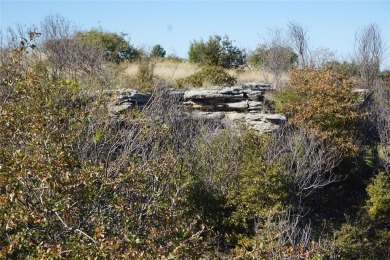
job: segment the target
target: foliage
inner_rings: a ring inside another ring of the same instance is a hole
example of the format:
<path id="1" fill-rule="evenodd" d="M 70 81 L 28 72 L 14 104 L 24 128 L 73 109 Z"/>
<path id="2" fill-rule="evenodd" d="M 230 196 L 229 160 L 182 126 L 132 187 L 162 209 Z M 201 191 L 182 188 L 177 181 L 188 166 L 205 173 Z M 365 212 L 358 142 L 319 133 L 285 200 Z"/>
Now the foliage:
<path id="1" fill-rule="evenodd" d="M 384 163 L 388 137 L 388 86 L 379 81 L 372 103 L 376 135 L 370 148 L 362 146 L 359 155 L 355 154 L 358 132 L 355 126 L 361 118 L 353 81 L 333 68 L 293 70 L 290 77 L 290 87 L 276 93 L 278 109 L 288 115 L 290 122 L 272 133 L 260 134 L 245 127 L 232 127 L 219 121 L 198 118 L 182 110 L 176 96 L 171 95 L 169 87 L 156 80 L 152 59 L 143 60 L 135 79 L 145 89 L 150 88 L 151 98 L 143 110 L 131 110 L 115 116 L 109 114 L 106 91 L 91 91 L 82 77 L 97 77 L 102 68 L 124 69 L 125 64 L 99 63 L 94 66 L 92 56 L 101 51 L 72 37 L 46 37 L 48 60 L 36 59 L 34 39 L 39 34 L 32 31 L 28 37 L 22 37 L 22 44 L 14 49 L 0 49 L 0 259 L 84 258 L 109 259 L 225 259 L 384 259 L 390 255 L 388 164 Z M 182 81 L 192 80 L 198 84 L 232 84 L 236 81 L 220 67 L 204 67 L 194 75 Z M 52 73 L 62 65 L 67 67 L 60 73 Z M 88 57 L 76 57 L 88 50 Z M 71 61 L 78 61 L 72 71 Z M 347 173 L 351 173 L 345 180 L 341 180 Z"/>
<path id="2" fill-rule="evenodd" d="M 335 239 L 333 247 L 334 247 L 335 255 L 337 259 L 386 259 L 390 253 L 389 249 L 390 243 L 389 244 L 390 233 L 388 230 L 384 230 L 379 227 L 371 226 L 373 223 L 364 223 L 358 222 L 354 224 L 347 223 L 342 225 L 341 229 L 335 232 Z"/>
<path id="3" fill-rule="evenodd" d="M 381 72 L 380 75 L 385 85 L 389 87 L 387 88 L 390 88 L 390 70 L 385 70 Z"/>
<path id="4" fill-rule="evenodd" d="M 156 75 L 155 77 L 154 72 L 155 63 L 152 61 L 148 59 L 144 59 L 139 62 L 139 63 L 137 72 L 135 76 L 135 80 L 136 88 L 137 89 L 149 92 L 152 90 L 156 79 Z"/>
<path id="5" fill-rule="evenodd" d="M 180 88 L 187 86 L 200 87 L 206 84 L 217 85 L 234 85 L 236 82 L 236 78 L 232 76 L 228 73 L 222 68 L 217 66 L 207 66 L 202 68 L 192 75 L 186 78 L 177 80 L 176 83 L 177 87 Z"/>
<path id="6" fill-rule="evenodd" d="M 169 62 L 180 63 L 185 61 L 185 59 L 179 57 L 173 54 L 169 54 L 171 55 L 166 56 L 164 60 L 165 61 Z"/>
<path id="7" fill-rule="evenodd" d="M 164 58 L 166 54 L 166 52 L 162 46 L 158 44 L 159 45 L 155 45 L 152 50 L 150 55 L 151 57 Z"/>
<path id="8" fill-rule="evenodd" d="M 276 96 L 278 100 L 277 107 L 278 111 L 287 115 L 289 121 L 298 126 L 318 134 L 325 140 L 330 141 L 346 153 L 350 155 L 358 151 L 355 142 L 357 131 L 355 125 L 360 116 L 358 112 L 358 94 L 353 91 L 354 87 L 354 81 L 339 74 L 326 67 L 317 70 L 313 69 L 293 70 L 290 75 L 289 88 L 279 91 Z"/>
<path id="9" fill-rule="evenodd" d="M 343 61 L 345 62 L 332 61 L 334 62 L 330 62 L 326 63 L 326 66 L 330 69 L 334 71 L 338 74 L 342 75 L 344 77 L 355 78 L 359 76 L 359 69 L 358 65 L 352 62 Z"/>
<path id="10" fill-rule="evenodd" d="M 258 135 L 249 131 L 244 137 L 244 144 L 241 162 L 240 164 L 238 178 L 234 193 L 230 194 L 232 203 L 236 206 L 236 211 L 233 218 L 242 218 L 241 223 L 247 223 L 251 220 L 253 222 L 261 219 L 265 219 L 270 209 L 282 206 L 287 200 L 288 195 L 287 190 L 286 181 L 280 173 L 280 168 L 277 162 L 267 162 L 264 149 L 267 145 L 267 137 Z"/>
<path id="11" fill-rule="evenodd" d="M 113 257 L 171 257 L 189 254 L 195 257 L 203 252 L 202 240 L 197 239 L 203 232 L 196 219 L 190 216 L 182 205 L 186 173 L 170 152 L 171 143 L 175 135 L 167 121 L 162 121 L 160 126 L 155 124 L 145 116 L 143 121 L 136 121 L 136 115 L 129 115 L 121 121 L 105 117 L 109 113 L 98 96 L 94 98 L 83 95 L 80 86 L 76 82 L 48 78 L 45 70 L 31 70 L 17 78 L 14 70 L 18 65 L 10 63 L 9 72 L 17 81 L 4 82 L 4 86 L 13 89 L 1 103 L 0 135 L 0 258 L 44 258 L 51 257 L 84 258 L 93 256 L 98 258 Z M 159 119 L 169 120 L 168 115 L 161 109 Z"/>
<path id="12" fill-rule="evenodd" d="M 381 171 L 373 180 L 373 181 L 367 188 L 367 192 L 369 196 L 368 205 L 368 212 L 369 216 L 375 219 L 383 219 L 387 218 L 390 214 L 390 179 L 389 175 Z"/>
<path id="13" fill-rule="evenodd" d="M 129 44 L 129 42 L 124 39 L 124 35 L 120 35 L 116 33 L 109 32 L 105 32 L 97 29 L 93 29 L 88 31 L 79 33 L 76 37 L 81 38 L 82 42 L 96 47 L 101 49 L 105 51 L 107 59 L 111 61 L 120 62 L 126 60 L 132 61 L 138 59 L 139 55 L 138 51 L 136 48 Z"/>
<path id="14" fill-rule="evenodd" d="M 220 66 L 224 68 L 237 68 L 245 64 L 245 60 L 246 56 L 244 51 L 233 45 L 232 41 L 226 35 L 223 37 L 216 35 L 210 36 L 208 41 L 206 43 L 202 40 L 198 41 L 194 41 L 190 43 L 190 48 L 188 54 L 190 62 L 197 63 L 203 65 L 216 66 Z"/>
<path id="15" fill-rule="evenodd" d="M 274 58 L 283 59 L 283 63 L 287 64 L 290 67 L 295 64 L 296 64 L 298 59 L 298 55 L 289 47 L 279 46 L 268 47 L 267 45 L 260 45 L 248 58 L 248 63 L 256 67 L 263 66 L 267 68 L 271 66 L 270 61 Z M 281 54 L 276 57 L 276 55 L 275 54 Z"/>

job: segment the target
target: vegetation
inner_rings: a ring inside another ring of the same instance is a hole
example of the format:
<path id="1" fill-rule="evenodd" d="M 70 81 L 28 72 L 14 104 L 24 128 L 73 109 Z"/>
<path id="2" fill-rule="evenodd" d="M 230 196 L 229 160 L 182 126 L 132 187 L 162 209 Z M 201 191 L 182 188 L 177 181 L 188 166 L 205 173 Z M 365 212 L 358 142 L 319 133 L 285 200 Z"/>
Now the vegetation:
<path id="1" fill-rule="evenodd" d="M 277 47 L 270 47 L 263 45 L 257 48 L 248 58 L 249 63 L 254 67 L 259 66 L 263 66 L 272 70 L 272 65 L 273 67 L 272 61 L 282 62 L 291 68 L 291 66 L 298 62 L 298 55 L 293 52 L 289 47 L 285 47 L 281 46 Z M 278 64 L 280 67 L 284 65 Z"/>
<path id="2" fill-rule="evenodd" d="M 326 67 L 318 70 L 316 69 L 292 70 L 290 76 L 289 87 L 277 93 L 278 102 L 276 110 L 289 116 L 290 121 L 299 127 L 309 130 L 321 136 L 326 140 L 333 143 L 348 152 L 352 152 L 356 150 L 356 145 L 354 141 L 357 137 L 356 128 L 356 124 L 360 116 L 358 111 L 358 93 L 354 91 L 354 82 L 350 79 L 346 78 Z"/>
<path id="3" fill-rule="evenodd" d="M 100 31 L 75 32 L 62 17 L 49 17 L 44 21 L 42 31 L 31 31 L 21 35 L 22 42 L 12 42 L 0 49 L 0 259 L 92 258 L 160 259 L 167 258 L 194 259 L 387 259 L 390 253 L 389 195 L 390 191 L 390 88 L 386 72 L 362 73 L 362 66 L 377 67 L 359 63 L 330 63 L 326 66 L 308 66 L 305 43 L 298 53 L 299 68 L 289 68 L 288 86 L 274 91 L 275 108 L 287 116 L 288 121 L 275 132 L 261 134 L 244 126 L 235 128 L 212 119 L 200 119 L 184 111 L 170 93 L 171 85 L 156 78 L 154 60 L 149 57 L 141 57 L 131 82 L 151 92 L 151 99 L 143 110 L 135 109 L 115 116 L 109 114 L 107 88 L 123 76 L 122 71 L 126 64 L 113 62 L 105 57 L 109 44 L 103 45 L 103 39 L 113 40 L 115 47 L 109 52 L 119 54 L 128 44 L 123 37 Z M 207 84 L 233 84 L 237 81 L 220 66 L 204 66 L 198 71 L 178 83 L 196 86 Z M 371 81 L 371 94 L 362 98 L 353 88 Z M 296 37 L 306 34 L 298 27 L 293 27 Z M 221 39 L 211 37 L 217 44 Z"/>
<path id="4" fill-rule="evenodd" d="M 222 68 L 217 66 L 205 66 L 195 73 L 187 77 L 182 79 L 178 79 L 176 82 L 178 89 L 186 86 L 199 87 L 206 85 L 204 84 L 219 85 L 234 85 L 236 82 L 236 78 L 232 76 L 228 73 Z"/>
<path id="5" fill-rule="evenodd" d="M 112 61 L 119 62 L 126 60 L 135 60 L 139 58 L 139 54 L 137 49 L 132 46 L 124 39 L 124 34 L 120 35 L 116 33 L 105 32 L 101 30 L 93 29 L 86 32 L 82 32 L 78 33 L 77 37 L 81 38 L 82 42 L 85 44 L 91 45 L 97 48 L 103 49 L 108 60 Z"/>
<path id="6" fill-rule="evenodd" d="M 150 55 L 151 57 L 164 58 L 166 54 L 166 52 L 162 46 L 160 45 L 155 45 L 152 50 Z"/>
<path id="7" fill-rule="evenodd" d="M 219 66 L 225 68 L 238 68 L 241 66 L 246 64 L 246 55 L 244 51 L 237 47 L 233 45 L 233 42 L 226 35 L 223 37 L 216 35 L 210 36 L 208 41 L 204 42 L 203 40 L 191 42 L 188 54 L 189 58 L 189 61 L 203 65 L 214 66 Z"/>

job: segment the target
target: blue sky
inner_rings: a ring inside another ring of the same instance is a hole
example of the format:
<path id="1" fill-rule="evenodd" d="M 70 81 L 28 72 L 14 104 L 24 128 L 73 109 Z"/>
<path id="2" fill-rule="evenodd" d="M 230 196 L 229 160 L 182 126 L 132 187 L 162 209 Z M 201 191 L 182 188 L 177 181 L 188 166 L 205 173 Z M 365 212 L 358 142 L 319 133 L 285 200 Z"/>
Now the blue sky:
<path id="1" fill-rule="evenodd" d="M 128 33 L 131 43 L 136 46 L 147 48 L 160 43 L 166 50 L 168 54 L 175 54 L 182 57 L 186 57 L 190 42 L 194 40 L 205 39 L 214 34 L 227 35 L 233 40 L 237 46 L 250 50 L 254 50 L 258 44 L 262 43 L 267 34 L 268 28 L 277 27 L 286 28 L 288 21 L 295 21 L 307 27 L 311 48 L 326 47 L 333 51 L 341 58 L 346 58 L 353 52 L 355 31 L 371 23 L 377 23 L 381 29 L 384 40 L 390 47 L 390 0 L 382 1 L 219 1 L 134 1 L 127 0 L 117 1 L 20 1 L 16 0 L 10 1 L 0 0 L 1 22 L 1 29 L 17 24 L 26 25 L 38 24 L 47 15 L 59 13 L 75 23 L 77 27 L 85 30 L 99 26 L 108 31 Z M 390 70 L 390 58 L 387 58 L 383 67 Z"/>

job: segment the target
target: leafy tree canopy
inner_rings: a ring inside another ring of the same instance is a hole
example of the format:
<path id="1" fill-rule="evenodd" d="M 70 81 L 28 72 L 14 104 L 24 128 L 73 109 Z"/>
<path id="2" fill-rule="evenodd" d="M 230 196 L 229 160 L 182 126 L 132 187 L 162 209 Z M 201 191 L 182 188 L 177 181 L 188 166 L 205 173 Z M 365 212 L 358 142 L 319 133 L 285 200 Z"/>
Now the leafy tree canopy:
<path id="1" fill-rule="evenodd" d="M 132 60 L 137 59 L 139 55 L 138 50 L 134 47 L 124 38 L 124 34 L 119 34 L 110 32 L 106 32 L 97 29 L 93 29 L 86 32 L 80 33 L 75 37 L 81 37 L 82 41 L 87 44 L 91 44 L 99 48 L 102 48 L 106 52 L 108 60 L 119 62 L 125 60 Z"/>
<path id="2" fill-rule="evenodd" d="M 162 46 L 158 44 L 154 46 L 151 52 L 151 57 L 157 57 L 164 58 L 166 54 L 166 52 Z"/>
<path id="3" fill-rule="evenodd" d="M 205 43 L 203 40 L 191 42 L 189 51 L 188 53 L 189 57 L 189 61 L 194 63 L 198 63 L 202 65 L 209 65 L 220 66 L 224 68 L 237 68 L 242 65 L 246 64 L 246 55 L 244 51 L 236 46 L 234 46 L 232 41 L 226 35 L 223 37 L 217 35 L 209 36 L 209 40 Z"/>

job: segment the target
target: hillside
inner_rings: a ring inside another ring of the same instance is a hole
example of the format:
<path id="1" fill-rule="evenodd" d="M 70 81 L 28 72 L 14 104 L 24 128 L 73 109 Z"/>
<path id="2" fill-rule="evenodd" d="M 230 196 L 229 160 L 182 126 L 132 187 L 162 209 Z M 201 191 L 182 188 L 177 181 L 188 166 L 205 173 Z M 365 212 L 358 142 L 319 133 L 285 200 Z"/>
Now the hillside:
<path id="1" fill-rule="evenodd" d="M 390 252 L 390 98 L 389 73 L 380 71 L 380 60 L 356 63 L 331 61 L 321 64 L 306 59 L 303 52 L 297 54 L 288 46 L 265 48 L 248 57 L 226 37 L 211 36 L 209 41 L 193 41 L 188 61 L 166 56 L 161 48 L 149 53 L 131 46 L 121 35 L 93 29 L 66 34 L 46 35 L 31 30 L 21 40 L 0 48 L 0 259 L 48 259 L 55 258 L 86 259 L 333 259 L 388 259 Z"/>

